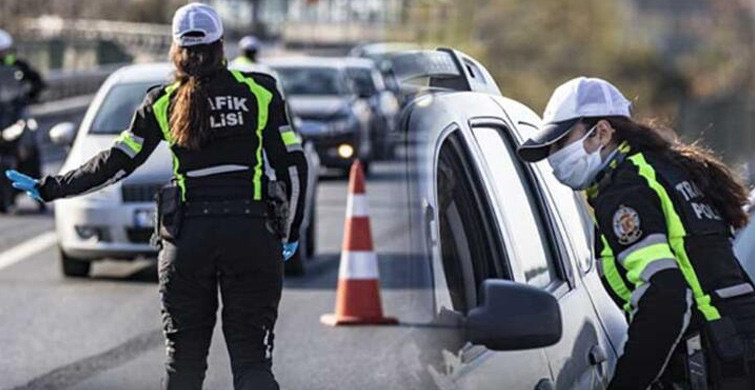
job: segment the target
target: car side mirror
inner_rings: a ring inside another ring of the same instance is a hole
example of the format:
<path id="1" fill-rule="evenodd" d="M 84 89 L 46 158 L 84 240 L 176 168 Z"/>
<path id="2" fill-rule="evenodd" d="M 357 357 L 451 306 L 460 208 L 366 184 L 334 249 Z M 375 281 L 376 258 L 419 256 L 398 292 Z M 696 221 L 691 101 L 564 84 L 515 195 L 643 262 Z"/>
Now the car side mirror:
<path id="1" fill-rule="evenodd" d="M 70 122 L 63 122 L 57 124 L 50 129 L 49 134 L 50 139 L 54 144 L 61 145 L 70 145 L 73 143 L 76 133 L 75 125 Z"/>
<path id="2" fill-rule="evenodd" d="M 466 322 L 467 339 L 474 344 L 480 344 L 492 350 L 503 351 L 529 349 L 549 346 L 558 342 L 562 335 L 562 321 L 560 307 L 555 297 L 546 291 L 527 285 L 504 280 L 490 279 L 482 283 L 481 305 L 469 311 Z"/>

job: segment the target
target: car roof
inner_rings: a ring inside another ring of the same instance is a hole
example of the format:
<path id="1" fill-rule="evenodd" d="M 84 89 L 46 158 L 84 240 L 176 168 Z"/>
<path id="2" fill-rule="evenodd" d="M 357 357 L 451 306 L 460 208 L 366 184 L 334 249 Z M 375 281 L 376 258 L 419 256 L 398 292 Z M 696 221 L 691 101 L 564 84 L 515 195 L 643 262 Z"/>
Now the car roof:
<path id="1" fill-rule="evenodd" d="M 344 58 L 336 57 L 330 57 L 301 56 L 297 57 L 279 57 L 268 59 L 266 59 L 264 63 L 269 66 L 276 67 L 321 67 L 337 69 L 343 69 L 344 63 Z"/>
<path id="2" fill-rule="evenodd" d="M 166 62 L 160 62 L 158 63 L 144 63 L 125 66 L 119 69 L 110 76 L 110 82 L 115 84 L 153 82 L 156 84 L 166 82 L 174 69 L 173 64 Z"/>
<path id="3" fill-rule="evenodd" d="M 377 66 L 374 60 L 366 58 L 354 57 L 347 57 L 343 59 L 344 65 L 350 67 L 355 67 L 374 68 Z"/>
<path id="4" fill-rule="evenodd" d="M 371 43 L 359 45 L 352 50 L 352 52 L 367 55 L 379 55 L 404 50 L 415 50 L 419 48 L 419 46 L 415 44 L 407 42 L 381 42 L 379 43 Z"/>

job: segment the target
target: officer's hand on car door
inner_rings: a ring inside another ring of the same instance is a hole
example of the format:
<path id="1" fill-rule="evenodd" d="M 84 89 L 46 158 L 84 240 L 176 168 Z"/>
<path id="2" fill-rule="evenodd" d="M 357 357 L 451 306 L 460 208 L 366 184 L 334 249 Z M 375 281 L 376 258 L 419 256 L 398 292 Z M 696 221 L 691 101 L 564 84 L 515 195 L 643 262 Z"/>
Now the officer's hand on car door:
<path id="1" fill-rule="evenodd" d="M 283 248 L 282 252 L 284 260 L 285 261 L 289 260 L 295 253 L 297 250 L 299 245 L 298 241 L 294 241 L 296 242 L 287 243 L 283 243 Z"/>
<path id="2" fill-rule="evenodd" d="M 43 201 L 37 187 L 39 182 L 39 181 L 33 178 L 19 172 L 11 169 L 12 170 L 6 170 L 5 173 L 6 177 L 12 182 L 12 186 L 18 190 L 26 192 L 27 195 L 39 201 Z"/>

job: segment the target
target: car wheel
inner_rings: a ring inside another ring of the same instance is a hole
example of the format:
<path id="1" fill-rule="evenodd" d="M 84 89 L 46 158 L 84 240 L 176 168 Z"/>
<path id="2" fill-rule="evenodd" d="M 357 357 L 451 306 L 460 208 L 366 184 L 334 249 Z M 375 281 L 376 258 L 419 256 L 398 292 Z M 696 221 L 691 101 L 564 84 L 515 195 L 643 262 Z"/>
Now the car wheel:
<path id="1" fill-rule="evenodd" d="M 284 263 L 284 269 L 285 275 L 290 276 L 302 276 L 305 272 L 304 262 L 301 255 L 302 251 L 300 247 L 289 260 Z"/>
<path id="2" fill-rule="evenodd" d="M 61 261 L 62 271 L 65 276 L 70 277 L 87 277 L 89 274 L 91 266 L 91 262 L 78 259 L 71 257 L 66 255 L 60 247 L 59 249 L 59 256 Z"/>

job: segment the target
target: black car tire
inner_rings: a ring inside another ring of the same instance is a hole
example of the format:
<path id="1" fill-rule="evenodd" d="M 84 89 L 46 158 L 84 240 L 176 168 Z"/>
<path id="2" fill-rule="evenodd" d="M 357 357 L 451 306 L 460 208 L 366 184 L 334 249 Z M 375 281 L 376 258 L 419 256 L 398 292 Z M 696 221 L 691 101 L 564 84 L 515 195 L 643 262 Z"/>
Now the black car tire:
<path id="1" fill-rule="evenodd" d="M 59 255 L 61 262 L 61 267 L 63 274 L 67 277 L 88 277 L 91 267 L 91 262 L 78 259 L 69 256 L 65 254 L 61 248 L 58 248 Z"/>

